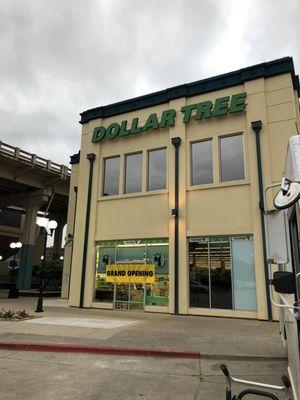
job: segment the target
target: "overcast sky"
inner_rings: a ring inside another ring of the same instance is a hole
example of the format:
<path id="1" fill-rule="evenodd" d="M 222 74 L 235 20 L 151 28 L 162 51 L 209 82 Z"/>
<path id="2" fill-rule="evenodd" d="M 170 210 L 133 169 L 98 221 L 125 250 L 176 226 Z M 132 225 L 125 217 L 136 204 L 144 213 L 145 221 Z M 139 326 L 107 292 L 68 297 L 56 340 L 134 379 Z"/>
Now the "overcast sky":
<path id="1" fill-rule="evenodd" d="M 158 90 L 227 72 L 254 64 L 287 56 L 294 56 L 296 73 L 300 73 L 300 0 L 294 0 L 57 0 L 0 0 L 0 140 L 60 163 L 68 164 L 70 155 L 78 151 L 80 143 L 79 113 L 85 110 Z"/>

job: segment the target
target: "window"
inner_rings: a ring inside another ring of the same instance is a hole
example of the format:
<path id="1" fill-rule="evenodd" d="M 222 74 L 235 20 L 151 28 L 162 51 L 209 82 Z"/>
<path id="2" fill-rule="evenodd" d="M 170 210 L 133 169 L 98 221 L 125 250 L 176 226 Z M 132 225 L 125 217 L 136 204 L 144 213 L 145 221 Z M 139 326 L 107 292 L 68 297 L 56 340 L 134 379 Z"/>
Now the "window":
<path id="1" fill-rule="evenodd" d="M 256 310 L 257 307 L 256 289 L 253 250 L 253 246 L 252 241 L 237 237 L 232 239 L 232 244 L 231 248 L 232 252 L 233 284 L 234 292 L 234 308 L 237 310 Z"/>
<path id="2" fill-rule="evenodd" d="M 95 284 L 94 301 L 99 302 L 105 302 L 112 303 L 113 301 L 114 289 L 114 285 L 111 283 L 107 283 L 105 279 L 106 275 L 106 264 L 114 264 L 116 261 L 115 246 L 104 246 L 97 246 L 96 257 L 96 265 Z"/>
<path id="3" fill-rule="evenodd" d="M 203 141 L 191 144 L 191 184 L 194 185 L 205 184 L 213 182 L 213 165 L 212 144 L 212 140 Z"/>
<path id="4" fill-rule="evenodd" d="M 167 306 L 169 302 L 169 244 L 167 239 L 158 239 L 138 240 L 99 242 L 96 245 L 96 259 L 94 289 L 94 301 L 99 302 L 112 303 L 114 309 L 143 309 L 145 305 L 156 306 Z M 120 269 L 125 264 L 155 264 L 155 283 L 150 284 L 136 282 L 132 283 L 112 283 L 106 282 L 106 268 L 111 264 L 120 265 Z"/>
<path id="5" fill-rule="evenodd" d="M 107 196 L 120 194 L 119 193 L 119 185 L 120 163 L 120 158 L 121 157 L 117 156 L 116 157 L 108 158 L 104 160 L 104 177 L 103 192 L 103 196 Z"/>
<path id="6" fill-rule="evenodd" d="M 244 162 L 243 139 L 243 135 L 234 135 L 236 136 L 224 137 L 220 138 L 220 169 L 221 181 L 223 182 L 227 181 L 240 180 L 245 178 L 244 171 Z"/>
<path id="7" fill-rule="evenodd" d="M 147 258 L 146 262 L 151 264 L 155 264 L 155 284 L 146 284 L 146 304 L 153 306 L 167 306 L 169 302 L 169 243 L 159 243 L 159 239 L 155 244 L 155 240 L 153 240 L 153 243 L 149 243 L 147 247 Z"/>
<path id="8" fill-rule="evenodd" d="M 134 153 L 136 154 L 126 155 L 126 167 L 125 172 L 126 170 L 125 185 L 125 193 L 131 193 L 140 192 L 142 187 L 142 153 Z"/>
<path id="9" fill-rule="evenodd" d="M 209 239 L 210 261 L 210 276 L 211 308 L 232 309 L 232 274 L 231 259 L 230 242 L 229 237 L 213 237 Z"/>
<path id="10" fill-rule="evenodd" d="M 1 211 L 0 212 L 0 225 L 5 226 L 17 228 L 20 228 L 21 224 L 22 217 L 22 213 L 17 211 L 13 211 L 9 209 L 5 209 Z"/>
<path id="11" fill-rule="evenodd" d="M 190 299 L 190 307 L 226 309 L 253 311 L 257 310 L 255 275 L 253 255 L 253 244 L 251 239 L 247 236 L 230 237 L 228 236 L 218 236 L 214 237 L 208 237 L 194 238 L 189 240 Z"/>
<path id="12" fill-rule="evenodd" d="M 148 152 L 148 190 L 157 190 L 166 188 L 166 149 L 159 149 L 157 150 L 153 150 Z"/>

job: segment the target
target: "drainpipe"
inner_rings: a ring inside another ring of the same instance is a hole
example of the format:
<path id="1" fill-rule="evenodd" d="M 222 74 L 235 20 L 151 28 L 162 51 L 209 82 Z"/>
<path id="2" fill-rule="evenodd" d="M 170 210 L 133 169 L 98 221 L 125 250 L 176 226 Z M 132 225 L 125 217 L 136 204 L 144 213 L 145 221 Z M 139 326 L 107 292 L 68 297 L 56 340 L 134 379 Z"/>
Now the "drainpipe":
<path id="1" fill-rule="evenodd" d="M 171 139 L 172 144 L 175 149 L 175 207 L 172 211 L 172 214 L 175 218 L 175 229 L 174 248 L 175 246 L 174 255 L 174 314 L 177 315 L 178 313 L 178 300 L 179 294 L 178 275 L 179 271 L 178 248 L 179 243 L 178 240 L 178 228 L 179 206 L 179 147 L 181 143 L 181 138 L 177 137 Z"/>
<path id="2" fill-rule="evenodd" d="M 264 262 L 265 284 L 267 301 L 268 319 L 272 321 L 272 312 L 268 281 L 269 280 L 268 267 L 267 257 L 266 242 L 265 229 L 264 210 L 265 212 L 264 197 L 262 171 L 261 155 L 260 136 L 260 132 L 262 128 L 262 120 L 252 121 L 251 124 L 252 130 L 255 132 L 256 140 L 257 166 L 258 170 L 259 196 L 259 206 L 261 218 L 261 227 L 262 231 L 263 251 Z"/>
<path id="3" fill-rule="evenodd" d="M 75 225 L 76 218 L 77 206 L 78 187 L 74 185 L 75 198 L 75 206 L 74 213 L 73 226 L 72 241 L 72 245 L 70 261 L 70 270 L 69 274 L 68 293 L 68 299 L 70 296 L 70 287 L 72 271 L 73 252 L 74 248 Z"/>
<path id="4" fill-rule="evenodd" d="M 86 274 L 86 260 L 87 256 L 88 238 L 89 234 L 90 214 L 91 198 L 92 188 L 93 170 L 95 157 L 96 157 L 94 153 L 89 153 L 91 154 L 87 154 L 87 158 L 90 163 L 89 175 L 88 192 L 87 202 L 86 217 L 85 229 L 84 246 L 83 252 L 82 271 L 81 283 L 80 298 L 80 302 L 79 307 L 83 309 L 84 297 L 85 282 Z"/>

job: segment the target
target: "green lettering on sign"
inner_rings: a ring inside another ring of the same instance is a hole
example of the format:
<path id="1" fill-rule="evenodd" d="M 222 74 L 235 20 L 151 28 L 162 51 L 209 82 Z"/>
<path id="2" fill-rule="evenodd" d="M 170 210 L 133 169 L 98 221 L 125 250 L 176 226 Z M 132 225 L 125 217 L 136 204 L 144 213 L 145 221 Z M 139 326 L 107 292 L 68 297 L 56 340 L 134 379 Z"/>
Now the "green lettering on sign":
<path id="1" fill-rule="evenodd" d="M 143 126 L 139 126 L 139 118 L 137 117 L 133 118 L 129 129 L 127 120 L 123 120 L 120 124 L 116 122 L 110 124 L 107 128 L 103 126 L 96 127 L 93 131 L 92 140 L 93 143 L 97 143 L 106 139 L 110 140 L 120 136 L 129 136 L 155 129 L 171 127 L 175 125 L 176 109 L 169 109 L 164 111 L 163 110 L 160 121 L 156 113 L 151 113 Z M 210 100 L 201 102 L 197 104 L 186 105 L 181 107 L 181 111 L 183 114 L 183 123 L 189 123 L 192 117 L 193 117 L 195 121 L 199 121 L 203 119 L 208 119 L 212 117 L 222 116 L 245 111 L 246 107 L 246 92 L 242 92 L 231 96 L 226 96 L 215 99 L 214 103 Z"/>
<path id="2" fill-rule="evenodd" d="M 183 122 L 186 123 L 190 121 L 192 111 L 196 109 L 197 108 L 197 104 L 191 104 L 193 105 L 188 105 L 181 107 L 181 110 L 184 114 L 183 118 Z"/>
<path id="3" fill-rule="evenodd" d="M 113 123 L 109 125 L 106 132 L 106 138 L 109 139 L 114 139 L 119 133 L 120 127 L 118 123 Z"/>
<path id="4" fill-rule="evenodd" d="M 98 127 L 96 127 L 93 132 L 92 141 L 94 143 L 96 143 L 102 141 L 105 137 L 106 132 L 106 128 L 102 126 Z"/>
<path id="5" fill-rule="evenodd" d="M 213 116 L 219 116 L 226 115 L 228 111 L 228 103 L 230 99 L 229 95 L 225 97 L 218 98 L 215 100 L 213 112 Z"/>
<path id="6" fill-rule="evenodd" d="M 151 113 L 147 120 L 145 124 L 142 129 L 144 131 L 146 131 L 150 129 L 158 129 L 159 125 L 158 126 L 158 121 L 157 114 L 155 113 L 152 114 Z"/>
<path id="7" fill-rule="evenodd" d="M 212 114 L 211 111 L 213 107 L 213 103 L 210 101 L 206 101 L 204 102 L 198 103 L 195 117 L 195 120 L 201 120 L 204 115 L 204 118 L 210 118 Z"/>
<path id="8" fill-rule="evenodd" d="M 232 95 L 230 105 L 229 112 L 232 113 L 243 111 L 244 111 L 246 107 L 246 103 L 245 102 L 247 94 L 246 92 L 243 92 L 238 94 Z"/>
<path id="9" fill-rule="evenodd" d="M 125 120 L 121 122 L 120 130 L 119 132 L 119 136 L 125 136 L 130 135 L 130 130 L 126 129 L 127 127 L 127 120 Z"/>
<path id="10" fill-rule="evenodd" d="M 164 128 L 167 126 L 171 127 L 175 125 L 175 122 L 176 110 L 172 109 L 164 111 L 163 111 L 160 124 L 159 123 L 159 128 Z"/>
<path id="11" fill-rule="evenodd" d="M 142 128 L 138 127 L 138 120 L 140 119 L 136 118 L 133 118 L 131 126 L 130 133 L 131 135 L 141 132 Z"/>

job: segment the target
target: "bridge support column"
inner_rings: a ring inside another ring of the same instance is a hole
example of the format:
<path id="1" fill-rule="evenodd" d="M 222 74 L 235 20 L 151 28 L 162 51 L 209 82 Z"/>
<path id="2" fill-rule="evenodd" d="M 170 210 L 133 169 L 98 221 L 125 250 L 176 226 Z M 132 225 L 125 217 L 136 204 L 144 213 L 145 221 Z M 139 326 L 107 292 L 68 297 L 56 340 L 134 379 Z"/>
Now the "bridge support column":
<path id="1" fill-rule="evenodd" d="M 36 196 L 28 198 L 25 204 L 25 220 L 24 229 L 22 237 L 22 249 L 21 254 L 20 267 L 18 273 L 18 278 L 17 285 L 19 289 L 30 289 L 31 285 L 32 275 L 32 267 L 34 262 L 35 254 L 35 244 L 36 240 L 37 228 L 36 222 L 37 214 L 42 204 L 48 200 L 48 196 L 44 195 Z"/>

